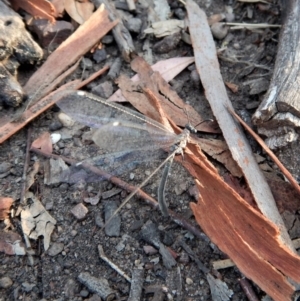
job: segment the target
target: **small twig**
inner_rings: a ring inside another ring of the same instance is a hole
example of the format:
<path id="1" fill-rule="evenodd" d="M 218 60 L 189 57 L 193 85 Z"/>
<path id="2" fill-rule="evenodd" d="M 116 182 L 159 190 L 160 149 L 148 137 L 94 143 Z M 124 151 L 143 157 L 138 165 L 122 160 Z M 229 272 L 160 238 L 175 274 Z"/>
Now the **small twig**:
<path id="1" fill-rule="evenodd" d="M 105 254 L 102 246 L 100 245 L 98 245 L 98 250 L 100 258 L 106 262 L 112 268 L 119 274 L 124 277 L 127 281 L 131 283 L 131 278 L 123 271 L 108 258 Z"/>
<path id="2" fill-rule="evenodd" d="M 264 150 L 270 157 L 278 167 L 291 184 L 296 190 L 299 194 L 300 192 L 300 188 L 297 182 L 290 173 L 279 160 L 276 156 L 268 147 L 262 139 L 244 122 L 233 110 L 228 107 L 227 108 L 227 109 L 243 126 L 252 136 L 260 145 Z"/>
<path id="3" fill-rule="evenodd" d="M 248 61 L 234 59 L 222 56 L 223 55 L 218 55 L 218 58 L 223 60 L 224 61 L 232 63 L 239 63 L 248 65 L 250 67 L 254 66 L 253 67 L 262 69 L 270 71 L 272 69 L 268 67 L 260 64 L 256 64 Z"/>
<path id="4" fill-rule="evenodd" d="M 242 279 L 239 279 L 240 284 L 243 290 L 249 301 L 259 301 L 259 299 L 254 291 L 252 287 L 248 281 L 244 276 Z"/>
<path id="5" fill-rule="evenodd" d="M 127 191 L 131 192 L 137 189 L 136 187 L 127 183 L 126 182 L 99 169 L 86 163 L 81 164 L 81 166 L 86 169 L 100 176 L 104 179 L 109 181 Z M 186 229 L 201 240 L 208 242 L 210 241 L 208 237 L 203 233 L 199 229 L 183 218 L 177 215 L 176 213 L 169 209 L 169 215 L 174 222 L 180 226 Z M 31 150 L 36 153 L 49 158 L 59 159 L 60 158 L 67 163 L 71 165 L 76 165 L 78 162 L 75 160 L 61 156 L 53 154 L 46 153 L 38 149 L 32 147 Z M 136 194 L 139 198 L 143 199 L 146 203 L 150 205 L 156 209 L 158 208 L 158 204 L 156 200 L 147 194 L 141 189 L 139 189 Z"/>
<path id="6" fill-rule="evenodd" d="M 30 241 L 27 235 L 23 232 L 23 235 L 26 247 L 26 251 L 30 265 L 33 266 L 34 266 L 34 260 L 32 254 L 28 251 L 31 250 L 32 252 L 32 248 L 30 242 Z"/>
<path id="7" fill-rule="evenodd" d="M 214 269 L 216 270 L 223 269 L 235 266 L 235 263 L 230 259 L 225 259 L 221 260 L 218 260 L 213 262 L 212 264 Z"/>
<path id="8" fill-rule="evenodd" d="M 220 22 L 221 24 L 229 26 L 234 26 L 230 28 L 232 29 L 230 30 L 239 29 L 245 29 L 243 28 L 252 29 L 258 29 L 275 28 L 281 28 L 281 25 L 275 24 L 259 23 L 255 24 L 247 23 L 240 23 L 224 22 Z"/>
<path id="9" fill-rule="evenodd" d="M 270 4 L 270 2 L 262 0 L 238 0 L 239 2 L 248 3 L 259 3 Z"/>
<path id="10" fill-rule="evenodd" d="M 25 202 L 26 184 L 27 184 L 26 181 L 27 171 L 29 166 L 30 156 L 31 138 L 31 134 L 32 132 L 30 126 L 27 131 L 26 151 L 25 158 L 24 166 L 23 170 L 22 181 L 23 181 L 22 186 L 20 200 L 20 205 L 26 205 Z"/>

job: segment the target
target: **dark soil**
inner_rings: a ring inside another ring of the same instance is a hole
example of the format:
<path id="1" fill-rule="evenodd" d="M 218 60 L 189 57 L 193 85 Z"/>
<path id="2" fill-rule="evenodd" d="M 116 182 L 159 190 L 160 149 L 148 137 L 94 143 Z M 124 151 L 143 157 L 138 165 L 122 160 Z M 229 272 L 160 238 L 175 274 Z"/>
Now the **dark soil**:
<path id="1" fill-rule="evenodd" d="M 39 199 L 57 223 L 51 238 L 50 253 L 44 251 L 42 236 L 37 240 L 30 240 L 34 255 L 34 265 L 30 264 L 27 256 L 9 256 L 0 252 L 0 278 L 9 277 L 13 284 L 7 288 L 0 290 L 0 300 L 100 300 L 93 291 L 78 281 L 78 275 L 86 271 L 95 277 L 107 279 L 109 286 L 116 292 L 115 299 L 127 300 L 131 285 L 120 275 L 99 257 L 98 245 L 102 245 L 106 256 L 130 277 L 134 268 L 145 268 L 144 287 L 152 286 L 165 287 L 168 292 L 162 300 L 212 300 L 209 286 L 206 276 L 179 242 L 184 241 L 200 261 L 210 270 L 213 261 L 228 258 L 209 241 L 201 240 L 154 209 L 136 196 L 120 211 L 121 225 L 120 232 L 115 236 L 109 236 L 101 229 L 108 201 L 119 205 L 128 193 L 122 190 L 107 199 L 102 198 L 96 206 L 84 202 L 83 198 L 95 196 L 100 191 L 100 195 L 119 188 L 107 181 L 99 183 L 62 183 L 50 185 L 44 185 L 44 166 L 50 160 L 31 152 L 29 168 L 35 161 L 40 160 L 41 167 L 31 190 Z M 239 114 L 248 122 L 268 85 L 256 93 L 250 95 L 251 85 L 258 85 L 260 79 L 270 80 L 275 59 L 279 29 L 250 30 L 231 30 L 227 36 L 228 42 L 225 49 L 224 40 L 215 40 L 217 48 L 220 49 L 220 66 L 224 81 L 238 85 L 238 92 L 234 93 L 228 89 L 229 96 Z M 57 117 L 58 107 L 49 110 L 0 146 L 0 164 L 10 162 L 9 171 L 1 177 L 0 188 L 0 195 L 12 197 L 15 201 L 13 205 L 14 210 L 18 208 L 22 186 L 22 177 L 29 128 L 32 141 L 44 131 L 64 133 L 63 138 L 54 147 L 55 153 L 67 156 L 77 153 L 93 155 L 95 147 L 85 140 L 83 135 L 88 128 L 72 129 L 60 128 Z M 197 226 L 188 205 L 195 200 L 189 192 L 193 186 L 193 180 L 179 163 L 175 163 L 171 171 L 166 193 L 170 208 Z M 260 5 L 218 0 L 205 9 L 208 16 L 226 12 L 225 5 L 232 7 L 236 22 L 258 23 L 263 22 L 276 24 L 280 23 L 279 7 L 275 4 L 265 12 Z M 204 96 L 200 83 L 191 79 L 192 66 L 174 79 L 171 84 L 183 100 L 194 106 L 199 113 L 207 119 L 212 117 L 209 105 Z M 157 238 L 178 255 L 176 265 L 167 269 L 157 248 L 152 255 L 146 253 L 144 248 L 150 245 L 151 241 L 143 234 L 142 230 L 153 225 L 157 228 Z M 242 276 L 236 267 L 219 271 L 222 279 L 233 292 L 232 300 L 248 300 L 238 281 Z M 142 164 L 121 179 L 138 186 L 159 163 L 148 162 Z M 164 54 L 153 53 L 153 63 L 170 57 L 193 56 L 193 48 L 181 41 L 177 47 Z M 155 198 L 161 175 L 159 173 L 142 189 Z M 88 212 L 84 220 L 79 220 L 70 212 L 78 203 L 83 203 Z M 111 62 L 120 56 L 115 43 L 105 46 Z M 84 71 L 84 77 L 101 68 L 107 61 L 96 64 L 88 53 L 86 57 L 93 63 L 91 70 Z M 12 217 L 11 221 L 15 231 L 22 235 L 20 217 Z M 138 53 L 143 54 L 143 40 L 134 34 L 134 43 Z M 124 63 L 121 72 L 129 76 L 133 74 L 128 63 Z M 89 85 L 89 89 L 108 80 L 105 75 Z M 169 1 L 173 12 L 184 6 L 175 1 Z M 144 291 L 141 300 L 154 300 L 153 294 L 148 294 Z M 260 299 L 265 294 L 252 284 Z M 1 115 L 7 115 L 12 109 L 2 108 Z M 83 71 L 80 67 L 75 74 L 79 79 Z M 232 62 L 223 60 L 222 57 L 231 57 Z M 254 151 L 260 151 L 252 140 Z M 234 63 L 235 59 L 248 63 Z M 156 43 L 158 39 L 152 38 L 151 43 Z M 203 8 L 203 1 L 196 1 Z M 224 167 L 217 165 L 224 173 Z M 255 63 L 265 68 L 255 67 Z M 56 254 L 57 247 L 62 249 Z M 114 91 L 118 87 L 114 84 Z"/>

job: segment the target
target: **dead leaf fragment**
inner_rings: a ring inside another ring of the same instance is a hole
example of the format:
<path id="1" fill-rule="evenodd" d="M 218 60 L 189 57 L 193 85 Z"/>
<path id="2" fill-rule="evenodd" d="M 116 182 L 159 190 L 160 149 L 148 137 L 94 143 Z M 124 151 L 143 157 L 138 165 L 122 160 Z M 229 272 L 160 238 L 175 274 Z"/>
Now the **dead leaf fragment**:
<path id="1" fill-rule="evenodd" d="M 90 17 L 93 13 L 94 8 L 94 4 L 88 1 L 82 2 L 71 0 L 64 0 L 64 6 L 66 11 L 72 19 L 76 21 L 79 24 L 83 24 L 86 20 L 90 18 Z"/>
<path id="2" fill-rule="evenodd" d="M 54 229 L 56 222 L 56 220 L 49 214 L 41 203 L 31 192 L 27 192 L 26 196 L 28 205 L 22 210 L 21 215 L 21 224 L 23 232 L 30 238 L 36 240 L 40 236 L 44 236 L 44 246 L 45 252 L 49 247 L 51 234 Z"/>
<path id="3" fill-rule="evenodd" d="M 163 21 L 152 23 L 151 27 L 144 30 L 144 33 L 149 34 L 153 34 L 156 36 L 155 37 L 159 38 L 171 35 L 177 33 L 179 33 L 184 27 L 185 26 L 184 22 L 185 21 L 172 19 L 172 20 Z"/>
<path id="4" fill-rule="evenodd" d="M 32 147 L 40 149 L 45 152 L 48 153 L 52 153 L 53 150 L 51 137 L 49 132 L 44 132 L 32 143 Z"/>
<path id="5" fill-rule="evenodd" d="M 0 231 L 0 252 L 3 252 L 8 255 L 25 255 L 26 251 L 25 246 L 20 235 L 14 232 L 10 231 L 4 232 L 5 231 Z"/>
<path id="6" fill-rule="evenodd" d="M 0 220 L 4 220 L 8 218 L 9 216 L 10 208 L 12 204 L 15 201 L 12 198 L 8 197 L 0 197 Z"/>
<path id="7" fill-rule="evenodd" d="M 194 58 L 192 57 L 181 57 L 177 58 L 173 58 L 161 61 L 158 62 L 151 66 L 151 69 L 160 73 L 160 74 L 166 82 L 168 82 L 178 75 L 178 74 L 188 66 L 194 62 Z M 111 101 L 120 102 L 124 102 L 128 100 L 122 95 L 121 89 L 119 89 L 107 100 Z M 139 80 L 139 76 L 137 74 L 130 79 L 133 81 L 137 81 Z"/>
<path id="8" fill-rule="evenodd" d="M 230 82 L 225 82 L 226 86 L 234 93 L 237 93 L 239 88 L 238 85 L 234 84 Z"/>
<path id="9" fill-rule="evenodd" d="M 33 185 L 35 181 L 35 177 L 38 172 L 40 167 L 40 163 L 39 161 L 35 161 L 35 162 L 32 169 L 28 175 L 27 174 L 26 185 L 26 191 L 28 191 L 32 185 Z"/>
<path id="10" fill-rule="evenodd" d="M 62 17 L 65 10 L 64 6 L 64 2 L 60 0 L 52 0 L 51 2 L 52 4 L 55 8 L 55 15 L 56 19 L 58 17 Z"/>

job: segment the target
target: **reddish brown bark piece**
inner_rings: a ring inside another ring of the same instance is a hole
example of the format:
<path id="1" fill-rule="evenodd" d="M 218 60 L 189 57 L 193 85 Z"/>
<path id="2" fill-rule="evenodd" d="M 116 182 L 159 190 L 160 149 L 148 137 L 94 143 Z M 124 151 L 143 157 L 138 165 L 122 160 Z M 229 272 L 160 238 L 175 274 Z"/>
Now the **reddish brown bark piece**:
<path id="1" fill-rule="evenodd" d="M 87 52 L 109 31 L 119 22 L 116 21 L 112 22 L 109 20 L 107 12 L 102 5 L 98 10 L 94 12 L 92 16 L 82 25 L 65 41 L 51 54 L 43 65 L 28 81 L 24 87 L 25 92 L 29 95 L 33 104 L 37 98 L 38 99 L 45 95 L 44 90 L 66 70 L 75 63 Z M 37 91 L 37 87 L 39 87 L 39 91 Z"/>
<path id="2" fill-rule="evenodd" d="M 0 197 L 0 220 L 4 220 L 4 219 L 8 218 L 10 209 L 11 206 L 14 201 L 12 198 L 6 197 Z"/>
<path id="3" fill-rule="evenodd" d="M 56 11 L 54 6 L 49 1 L 41 0 L 10 0 L 11 3 L 14 9 L 17 10 L 20 8 L 32 15 L 33 17 L 38 18 L 47 19 L 54 24 L 55 20 L 54 16 L 56 15 Z"/>
<path id="4" fill-rule="evenodd" d="M 218 247 L 232 259 L 241 271 L 244 274 L 258 285 L 275 300 L 290 300 L 290 297 L 294 290 L 294 287 L 288 283 L 286 276 L 297 282 L 300 282 L 300 276 L 299 272 L 300 264 L 300 258 L 294 254 L 287 248 L 282 245 L 279 240 L 279 231 L 277 227 L 269 221 L 259 212 L 254 209 L 236 193 L 224 183 L 217 173 L 205 167 L 207 159 L 198 151 L 196 146 L 188 145 L 193 153 L 186 153 L 183 164 L 193 176 L 197 178 L 197 186 L 200 192 L 201 197 L 197 204 L 191 203 L 191 207 L 198 222 L 203 230 Z"/>

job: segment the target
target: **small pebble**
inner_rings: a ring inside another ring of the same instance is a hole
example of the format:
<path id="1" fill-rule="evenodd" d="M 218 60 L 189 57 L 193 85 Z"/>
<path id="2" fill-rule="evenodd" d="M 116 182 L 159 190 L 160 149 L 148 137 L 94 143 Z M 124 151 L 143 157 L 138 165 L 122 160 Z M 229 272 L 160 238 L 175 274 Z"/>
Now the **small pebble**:
<path id="1" fill-rule="evenodd" d="M 3 277 L 1 278 L 0 279 L 0 288 L 8 288 L 12 286 L 13 282 L 11 279 L 12 278 L 7 277 Z"/>
<path id="2" fill-rule="evenodd" d="M 8 172 L 11 168 L 11 164 L 8 162 L 2 162 L 0 165 L 0 173 L 4 173 Z"/>
<path id="3" fill-rule="evenodd" d="M 64 244 L 62 243 L 55 242 L 51 244 L 49 249 L 47 250 L 49 251 L 47 251 L 50 256 L 55 256 L 62 252 L 64 247 Z"/>
<path id="4" fill-rule="evenodd" d="M 52 144 L 56 144 L 61 138 L 61 135 L 58 133 L 53 133 L 50 135 L 51 137 Z"/>
<path id="5" fill-rule="evenodd" d="M 71 236 L 75 237 L 76 236 L 78 232 L 76 230 L 72 230 L 70 234 L 71 234 Z"/>
<path id="6" fill-rule="evenodd" d="M 58 115 L 58 118 L 60 122 L 61 122 L 63 126 L 68 127 L 72 127 L 74 125 L 75 121 L 70 117 L 69 116 L 62 112 L 61 111 Z"/>
<path id="7" fill-rule="evenodd" d="M 105 99 L 110 97 L 113 93 L 113 86 L 111 81 L 106 81 L 102 83 L 93 88 L 92 89 L 92 93 L 93 93 Z"/>
<path id="8" fill-rule="evenodd" d="M 33 287 L 37 286 L 35 284 L 31 284 L 27 282 L 23 282 L 22 285 L 23 288 L 26 293 L 27 291 L 27 293 L 32 291 Z"/>
<path id="9" fill-rule="evenodd" d="M 45 208 L 47 211 L 52 209 L 54 204 L 53 200 L 50 200 L 46 202 Z"/>
<path id="10" fill-rule="evenodd" d="M 139 33 L 141 29 L 142 25 L 142 20 L 138 18 L 131 18 L 126 22 L 126 26 L 128 30 L 135 33 Z"/>
<path id="11" fill-rule="evenodd" d="M 93 57 L 93 59 L 97 62 L 95 63 L 99 63 L 105 60 L 106 60 L 107 56 L 107 53 L 105 49 L 103 47 L 102 49 L 98 49 L 94 52 Z"/>
<path id="12" fill-rule="evenodd" d="M 193 280 L 192 279 L 187 277 L 186 280 L 186 284 L 189 285 L 193 284 Z"/>
<path id="13" fill-rule="evenodd" d="M 68 278 L 66 282 L 64 287 L 65 295 L 68 299 L 71 298 L 73 299 L 75 295 L 76 289 L 78 285 L 74 279 L 72 278 Z"/>
<path id="14" fill-rule="evenodd" d="M 135 174 L 134 173 L 130 173 L 129 177 L 131 181 L 132 180 L 133 180 L 135 176 Z"/>
<path id="15" fill-rule="evenodd" d="M 225 25 L 218 22 L 216 23 L 214 23 L 211 27 L 211 31 L 213 35 L 215 38 L 220 40 L 224 38 L 225 38 L 228 33 L 228 26 Z"/>
<path id="16" fill-rule="evenodd" d="M 107 35 L 105 36 L 101 39 L 101 42 L 104 44 L 111 44 L 114 40 L 114 39 L 112 35 Z"/>
<path id="17" fill-rule="evenodd" d="M 81 220 L 85 218 L 88 212 L 88 209 L 81 203 L 78 204 L 74 207 L 71 209 L 71 213 L 73 214 L 76 219 Z"/>
<path id="18" fill-rule="evenodd" d="M 88 58 L 83 58 L 81 61 L 80 65 L 83 70 L 91 70 L 93 66 L 93 62 Z"/>
<path id="19" fill-rule="evenodd" d="M 153 45 L 153 51 L 160 54 L 167 53 L 176 48 L 178 45 L 181 39 L 181 35 L 180 33 L 177 33 L 167 36 L 158 42 Z"/>
<path id="20" fill-rule="evenodd" d="M 158 250 L 153 247 L 149 245 L 145 245 L 144 247 L 143 245 L 144 252 L 148 255 L 153 255 L 158 253 Z"/>
<path id="21" fill-rule="evenodd" d="M 56 131 L 62 128 L 63 127 L 62 123 L 58 120 L 54 120 L 49 126 L 49 130 L 52 131 Z"/>
<path id="22" fill-rule="evenodd" d="M 81 290 L 80 292 L 80 296 L 84 298 L 86 298 L 89 294 L 90 293 L 86 290 Z"/>
<path id="23" fill-rule="evenodd" d="M 95 218 L 95 222 L 98 227 L 101 228 L 104 226 L 104 223 L 100 213 L 96 213 Z"/>
<path id="24" fill-rule="evenodd" d="M 185 264 L 187 264 L 189 261 L 189 257 L 187 253 L 183 252 L 182 254 L 181 252 L 180 258 L 179 256 L 178 262 Z"/>

